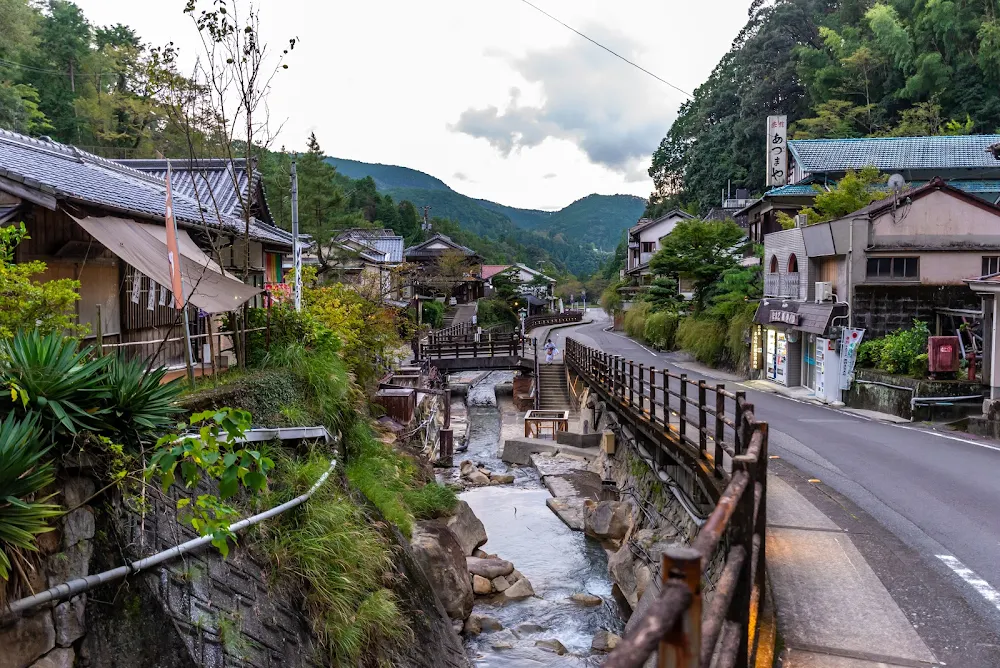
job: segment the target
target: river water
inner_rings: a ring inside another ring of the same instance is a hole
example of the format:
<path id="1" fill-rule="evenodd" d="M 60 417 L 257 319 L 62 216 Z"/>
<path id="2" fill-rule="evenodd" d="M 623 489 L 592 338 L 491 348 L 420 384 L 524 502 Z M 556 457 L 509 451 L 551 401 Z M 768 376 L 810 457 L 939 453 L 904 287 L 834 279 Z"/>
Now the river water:
<path id="1" fill-rule="evenodd" d="M 550 496 L 533 468 L 518 468 L 514 485 L 477 488 L 461 494 L 485 526 L 489 540 L 482 549 L 509 561 L 531 582 L 537 596 L 520 601 L 506 603 L 501 595 L 492 599 L 477 597 L 474 613 L 493 617 L 501 622 L 503 630 L 466 638 L 465 645 L 474 665 L 483 667 L 598 666 L 605 655 L 591 652 L 591 640 L 601 628 L 621 635 L 623 623 L 618 606 L 611 594 L 612 585 L 607 570 L 607 555 L 600 543 L 568 528 L 544 503 Z M 469 405 L 469 448 L 464 457 L 480 463 L 495 471 L 507 471 L 507 466 L 498 457 L 501 428 L 500 412 L 495 406 Z M 585 607 L 569 599 L 574 593 L 588 593 L 603 597 L 603 605 Z M 537 640 L 557 639 L 568 651 L 562 657 L 534 644 Z M 492 375 L 476 388 L 478 397 L 485 396 L 497 379 Z"/>

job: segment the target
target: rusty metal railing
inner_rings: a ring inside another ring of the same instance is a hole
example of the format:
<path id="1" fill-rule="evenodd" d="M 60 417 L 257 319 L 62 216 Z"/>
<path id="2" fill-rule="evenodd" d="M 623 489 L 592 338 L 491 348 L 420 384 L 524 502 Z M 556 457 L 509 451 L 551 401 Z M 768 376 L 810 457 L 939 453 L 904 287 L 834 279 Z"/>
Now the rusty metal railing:
<path id="1" fill-rule="evenodd" d="M 664 369 L 648 368 L 567 339 L 566 360 L 572 370 L 587 381 L 614 409 L 659 435 L 658 446 L 670 448 L 701 480 L 705 489 L 719 491 L 713 509 L 690 546 L 671 548 L 663 557 L 661 591 L 604 664 L 608 668 L 639 668 L 657 651 L 659 666 L 696 668 L 709 666 L 749 668 L 755 661 L 759 610 L 764 592 L 767 450 L 768 424 L 756 421 L 753 407 L 741 392 L 728 392 L 723 385 L 710 386 Z M 717 560 L 721 550 L 722 566 L 711 600 L 702 599 L 702 582 L 707 566 Z"/>

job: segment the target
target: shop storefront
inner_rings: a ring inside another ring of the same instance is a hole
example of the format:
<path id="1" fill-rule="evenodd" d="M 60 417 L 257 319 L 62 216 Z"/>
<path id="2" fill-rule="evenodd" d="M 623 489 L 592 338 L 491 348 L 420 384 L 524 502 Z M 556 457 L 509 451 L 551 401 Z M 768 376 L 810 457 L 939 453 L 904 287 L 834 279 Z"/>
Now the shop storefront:
<path id="1" fill-rule="evenodd" d="M 754 376 L 789 387 L 805 386 L 819 396 L 830 395 L 831 400 L 839 400 L 839 383 L 833 383 L 831 369 L 839 370 L 836 336 L 832 330 L 837 318 L 847 314 L 847 305 L 830 302 L 818 303 L 767 299 L 761 302 L 754 320 L 755 326 L 751 336 L 751 368 Z"/>

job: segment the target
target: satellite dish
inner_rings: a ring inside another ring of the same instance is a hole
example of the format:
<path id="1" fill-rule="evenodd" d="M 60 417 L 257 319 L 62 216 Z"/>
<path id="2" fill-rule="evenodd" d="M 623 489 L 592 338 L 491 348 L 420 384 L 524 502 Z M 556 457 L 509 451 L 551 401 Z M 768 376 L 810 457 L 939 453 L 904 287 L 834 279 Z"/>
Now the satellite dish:
<path id="1" fill-rule="evenodd" d="M 906 184 L 904 177 L 901 174 L 895 173 L 889 177 L 888 181 L 888 185 L 891 190 L 895 192 L 898 192 L 904 189 Z"/>

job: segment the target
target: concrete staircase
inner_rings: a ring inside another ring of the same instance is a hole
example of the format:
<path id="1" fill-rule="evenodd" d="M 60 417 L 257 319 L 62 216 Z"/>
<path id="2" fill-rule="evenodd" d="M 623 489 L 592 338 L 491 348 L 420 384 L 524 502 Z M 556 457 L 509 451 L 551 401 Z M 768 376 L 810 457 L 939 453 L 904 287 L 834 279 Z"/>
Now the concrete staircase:
<path id="1" fill-rule="evenodd" d="M 540 362 L 539 371 L 538 386 L 541 390 L 540 399 L 540 410 L 570 410 L 572 415 L 577 412 L 571 405 L 570 394 L 566 379 L 566 371 L 563 363 L 555 363 L 548 365 Z"/>

